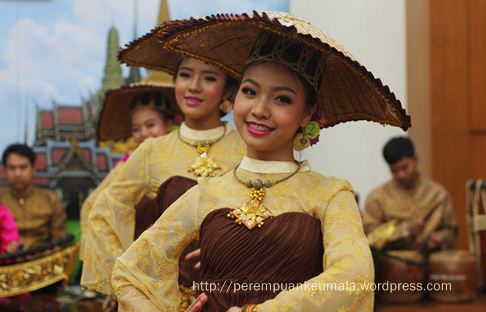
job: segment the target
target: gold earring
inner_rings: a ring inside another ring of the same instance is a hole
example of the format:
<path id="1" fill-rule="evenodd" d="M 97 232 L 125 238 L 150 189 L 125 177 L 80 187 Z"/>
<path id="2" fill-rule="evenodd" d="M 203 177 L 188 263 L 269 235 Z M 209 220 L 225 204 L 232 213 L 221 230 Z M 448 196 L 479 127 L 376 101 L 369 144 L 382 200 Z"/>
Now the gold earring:
<path id="1" fill-rule="evenodd" d="M 319 137 L 320 131 L 320 126 L 318 122 L 316 121 L 311 121 L 307 123 L 305 127 L 300 127 L 294 138 L 294 149 L 297 151 L 301 151 L 311 145 L 311 140 L 315 140 Z"/>
<path id="2" fill-rule="evenodd" d="M 301 151 L 310 146 L 310 142 L 309 138 L 305 135 L 304 130 L 303 128 L 299 128 L 294 138 L 294 149 L 297 151 Z"/>

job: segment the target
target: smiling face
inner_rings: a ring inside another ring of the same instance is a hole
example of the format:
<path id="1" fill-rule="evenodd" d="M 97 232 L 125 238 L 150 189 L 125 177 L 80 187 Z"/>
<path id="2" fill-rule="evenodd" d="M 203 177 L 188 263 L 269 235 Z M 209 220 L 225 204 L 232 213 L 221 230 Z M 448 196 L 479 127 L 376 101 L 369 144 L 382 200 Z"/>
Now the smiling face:
<path id="1" fill-rule="evenodd" d="M 221 124 L 220 118 L 219 105 L 223 102 L 226 78 L 225 74 L 216 67 L 192 58 L 186 58 L 181 61 L 175 80 L 175 93 L 177 102 L 185 117 L 185 124 L 191 128 L 202 130 L 214 128 Z"/>
<path id="2" fill-rule="evenodd" d="M 140 106 L 136 106 L 131 113 L 131 124 L 132 136 L 137 145 L 141 144 L 146 138 L 153 137 L 157 137 L 161 136 L 165 134 L 169 131 L 170 124 L 163 119 L 161 113 L 154 109 L 155 108 Z"/>
<path id="3" fill-rule="evenodd" d="M 247 145 L 247 155 L 252 158 L 264 160 L 276 160 L 293 161 L 293 139 L 299 127 L 305 126 L 311 117 L 311 111 L 305 107 L 306 95 L 304 85 L 297 76 L 286 67 L 277 63 L 266 62 L 252 65 L 246 69 L 234 103 L 234 118 L 235 124 L 241 136 Z"/>

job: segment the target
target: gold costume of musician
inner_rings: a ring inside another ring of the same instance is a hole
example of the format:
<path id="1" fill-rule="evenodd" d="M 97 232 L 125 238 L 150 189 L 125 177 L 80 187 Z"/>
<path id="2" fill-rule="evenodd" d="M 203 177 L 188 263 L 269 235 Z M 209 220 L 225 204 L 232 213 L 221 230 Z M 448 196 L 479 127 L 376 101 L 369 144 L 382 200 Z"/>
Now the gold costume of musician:
<path id="1" fill-rule="evenodd" d="M 48 242 L 56 239 L 57 244 L 69 242 L 65 239 L 61 239 L 66 235 L 65 222 L 66 218 L 64 208 L 53 191 L 35 187 L 31 184 L 35 173 L 35 152 L 25 144 L 12 144 L 5 149 L 2 160 L 8 180 L 9 186 L 0 189 L 0 200 L 11 212 L 15 219 L 24 248 L 37 247 L 41 249 L 27 255 L 20 255 L 22 252 L 13 252 L 10 258 L 6 258 L 0 267 L 0 297 L 12 296 L 39 289 L 62 280 L 67 280 L 71 274 L 74 263 L 77 257 L 77 245 L 62 248 L 54 247 L 53 242 Z M 43 248 L 39 243 L 46 243 Z"/>
<path id="2" fill-rule="evenodd" d="M 368 235 L 371 246 L 380 249 L 405 249 L 422 251 L 436 249 L 450 249 L 456 237 L 456 230 L 457 226 L 451 199 L 447 191 L 439 184 L 426 178 L 419 174 L 416 167 L 417 161 L 415 156 L 412 142 L 407 138 L 393 138 L 384 148 L 385 160 L 388 147 L 388 153 L 395 154 L 390 156 L 392 160 L 388 161 L 394 178 L 390 181 L 372 191 L 367 199 L 363 218 L 365 231 Z"/>
<path id="3" fill-rule="evenodd" d="M 7 206 L 12 213 L 18 226 L 20 237 L 23 244 L 27 248 L 39 243 L 65 236 L 66 232 L 65 224 L 66 216 L 62 204 L 53 191 L 36 187 L 30 187 L 22 196 L 9 187 L 0 188 L 0 202 Z"/>

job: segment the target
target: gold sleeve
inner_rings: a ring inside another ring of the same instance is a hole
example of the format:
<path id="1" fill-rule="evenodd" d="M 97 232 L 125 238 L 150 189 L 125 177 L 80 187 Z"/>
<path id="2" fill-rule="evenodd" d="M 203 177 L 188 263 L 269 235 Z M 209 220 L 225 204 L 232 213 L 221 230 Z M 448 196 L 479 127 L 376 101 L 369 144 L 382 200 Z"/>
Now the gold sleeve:
<path id="1" fill-rule="evenodd" d="M 83 261 L 84 250 L 86 245 L 85 242 L 89 225 L 88 221 L 88 217 L 91 210 L 96 199 L 100 192 L 106 189 L 114 179 L 119 169 L 123 166 L 123 162 L 110 171 L 109 173 L 97 187 L 90 194 L 85 200 L 82 205 L 80 213 L 80 219 L 81 233 L 79 254 L 79 258 Z"/>
<path id="2" fill-rule="evenodd" d="M 49 192 L 50 203 L 53 208 L 53 213 L 51 219 L 49 228 L 50 232 L 50 239 L 60 238 L 66 235 L 66 213 L 64 208 L 60 200 L 54 192 L 50 191 Z"/>
<path id="3" fill-rule="evenodd" d="M 373 262 L 367 240 L 364 234 L 360 214 L 352 192 L 348 191 L 340 191 L 330 202 L 327 208 L 323 210 L 320 216 L 324 246 L 323 267 L 325 272 L 290 290 L 280 292 L 275 298 L 258 305 L 255 309 L 259 312 L 264 311 L 322 311 L 323 307 L 328 311 L 373 311 L 374 295 L 371 284 L 374 280 L 374 271 Z"/>
<path id="4" fill-rule="evenodd" d="M 195 186 L 182 196 L 172 205 L 168 208 L 155 224 L 141 235 L 122 256 L 117 258 L 113 272 L 112 285 L 118 301 L 119 311 L 178 311 L 181 301 L 181 294 L 179 290 L 178 277 L 179 268 L 178 261 L 185 247 L 193 240 L 197 238 L 200 221 L 198 214 L 200 198 L 200 186 Z"/>
<path id="5" fill-rule="evenodd" d="M 130 245 L 133 241 L 135 225 L 135 206 L 149 190 L 149 167 L 152 144 L 152 140 L 146 140 L 131 156 L 119 171 L 110 185 L 98 195 L 88 217 L 89 226 L 86 235 L 85 244 L 90 247 L 84 249 L 84 267 L 80 283 L 85 287 L 108 295 L 112 294 L 111 285 L 111 274 L 116 257 L 120 256 Z"/>
<path id="6" fill-rule="evenodd" d="M 435 210 L 432 214 L 427 221 L 421 234 L 418 238 L 423 240 L 419 241 L 425 244 L 433 233 L 439 240 L 441 244 L 441 249 L 450 249 L 453 245 L 457 235 L 457 224 L 450 196 L 446 193 L 444 193 L 443 197 Z M 430 223 L 434 230 L 427 231 L 427 228 Z"/>
<path id="7" fill-rule="evenodd" d="M 441 241 L 442 249 L 448 249 L 452 248 L 457 237 L 457 223 L 453 208 L 452 201 L 448 193 L 445 198 L 443 203 L 444 207 L 444 216 L 443 221 L 437 233 Z"/>
<path id="8" fill-rule="evenodd" d="M 373 191 L 368 197 L 365 204 L 365 209 L 363 215 L 363 222 L 365 233 L 368 234 L 384 222 L 384 212 L 378 199 L 378 197 Z"/>
<path id="9" fill-rule="evenodd" d="M 411 237 L 410 239 L 409 223 L 405 221 L 401 222 L 394 220 L 386 221 L 383 205 L 379 198 L 385 198 L 384 190 L 381 188 L 376 190 L 369 195 L 365 205 L 365 210 L 363 214 L 363 222 L 365 233 L 367 234 L 369 245 L 377 249 L 381 250 L 389 243 L 393 242 L 399 246 L 405 246 L 410 243 Z"/>

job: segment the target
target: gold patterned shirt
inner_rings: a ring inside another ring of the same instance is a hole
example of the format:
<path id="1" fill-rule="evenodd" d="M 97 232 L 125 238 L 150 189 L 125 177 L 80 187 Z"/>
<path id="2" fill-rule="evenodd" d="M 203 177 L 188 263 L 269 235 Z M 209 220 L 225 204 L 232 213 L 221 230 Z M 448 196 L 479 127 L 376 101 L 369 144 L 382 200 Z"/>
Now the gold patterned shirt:
<path id="1" fill-rule="evenodd" d="M 66 235 L 66 230 L 65 226 L 66 216 L 64 207 L 53 191 L 35 187 L 31 187 L 22 197 L 9 187 L 0 188 L 0 202 L 4 204 L 12 213 L 16 222 L 22 242 L 26 248 L 33 246 L 33 245 Z"/>
<path id="2" fill-rule="evenodd" d="M 287 180 L 265 189 L 266 194 L 263 203 L 275 216 L 290 212 L 297 212 L 309 215 L 320 221 L 323 238 L 324 252 L 322 260 L 324 272 L 308 281 L 309 285 L 322 285 L 321 288 L 298 288 L 282 291 L 274 298 L 257 305 L 256 311 L 323 311 L 369 311 L 373 310 L 373 292 L 370 287 L 374 279 L 373 263 L 357 205 L 351 187 L 347 181 L 325 176 L 311 171 L 307 162 L 302 162 L 299 172 Z M 113 285 L 119 304 L 120 311 L 179 311 L 181 296 L 178 286 L 178 258 L 187 244 L 198 237 L 202 222 L 210 212 L 223 207 L 239 207 L 248 197 L 248 188 L 237 181 L 231 172 L 221 177 L 210 179 L 200 179 L 197 186 L 190 190 L 169 207 L 159 220 L 136 241 L 121 257 L 117 258 L 113 274 Z M 295 170 L 295 164 L 283 162 L 267 162 L 250 159 L 245 157 L 238 170 L 241 174 L 242 180 L 259 178 L 263 181 L 281 179 Z M 326 285 L 336 285 L 333 290 Z M 343 286 L 353 284 L 356 288 Z"/>
<path id="3" fill-rule="evenodd" d="M 195 179 L 194 175 L 187 170 L 197 157 L 198 153 L 195 148 L 181 141 L 176 131 L 164 136 L 145 140 L 123 165 L 114 179 L 107 188 L 98 195 L 88 218 L 89 223 L 83 256 L 84 264 L 81 284 L 86 287 L 105 294 L 111 294 L 111 274 L 116 257 L 120 256 L 132 243 L 135 229 L 135 206 L 144 196 L 155 197 L 160 185 L 168 179 L 174 176 L 179 176 Z M 187 141 L 209 141 L 219 138 L 225 132 L 225 136 L 211 146 L 208 153 L 211 158 L 221 167 L 216 173 L 220 175 L 234 168 L 241 160 L 245 151 L 245 146 L 238 133 L 226 125 L 226 131 L 223 127 L 202 131 L 195 131 L 182 124 L 180 135 Z"/>
<path id="4" fill-rule="evenodd" d="M 402 187 L 394 180 L 390 181 L 371 192 L 367 199 L 363 218 L 365 231 L 371 239 L 370 243 L 382 241 L 379 245 L 392 244 L 394 249 L 410 249 L 421 250 L 425 245 L 433 232 L 442 242 L 441 247 L 445 249 L 452 247 L 456 234 L 457 225 L 450 196 L 442 186 L 428 179 L 419 176 L 417 181 L 412 189 L 406 189 Z M 416 218 L 424 218 L 424 224 L 421 232 L 416 235 L 410 234 L 409 223 Z M 387 225 L 394 223 L 393 230 L 386 230 Z"/>

